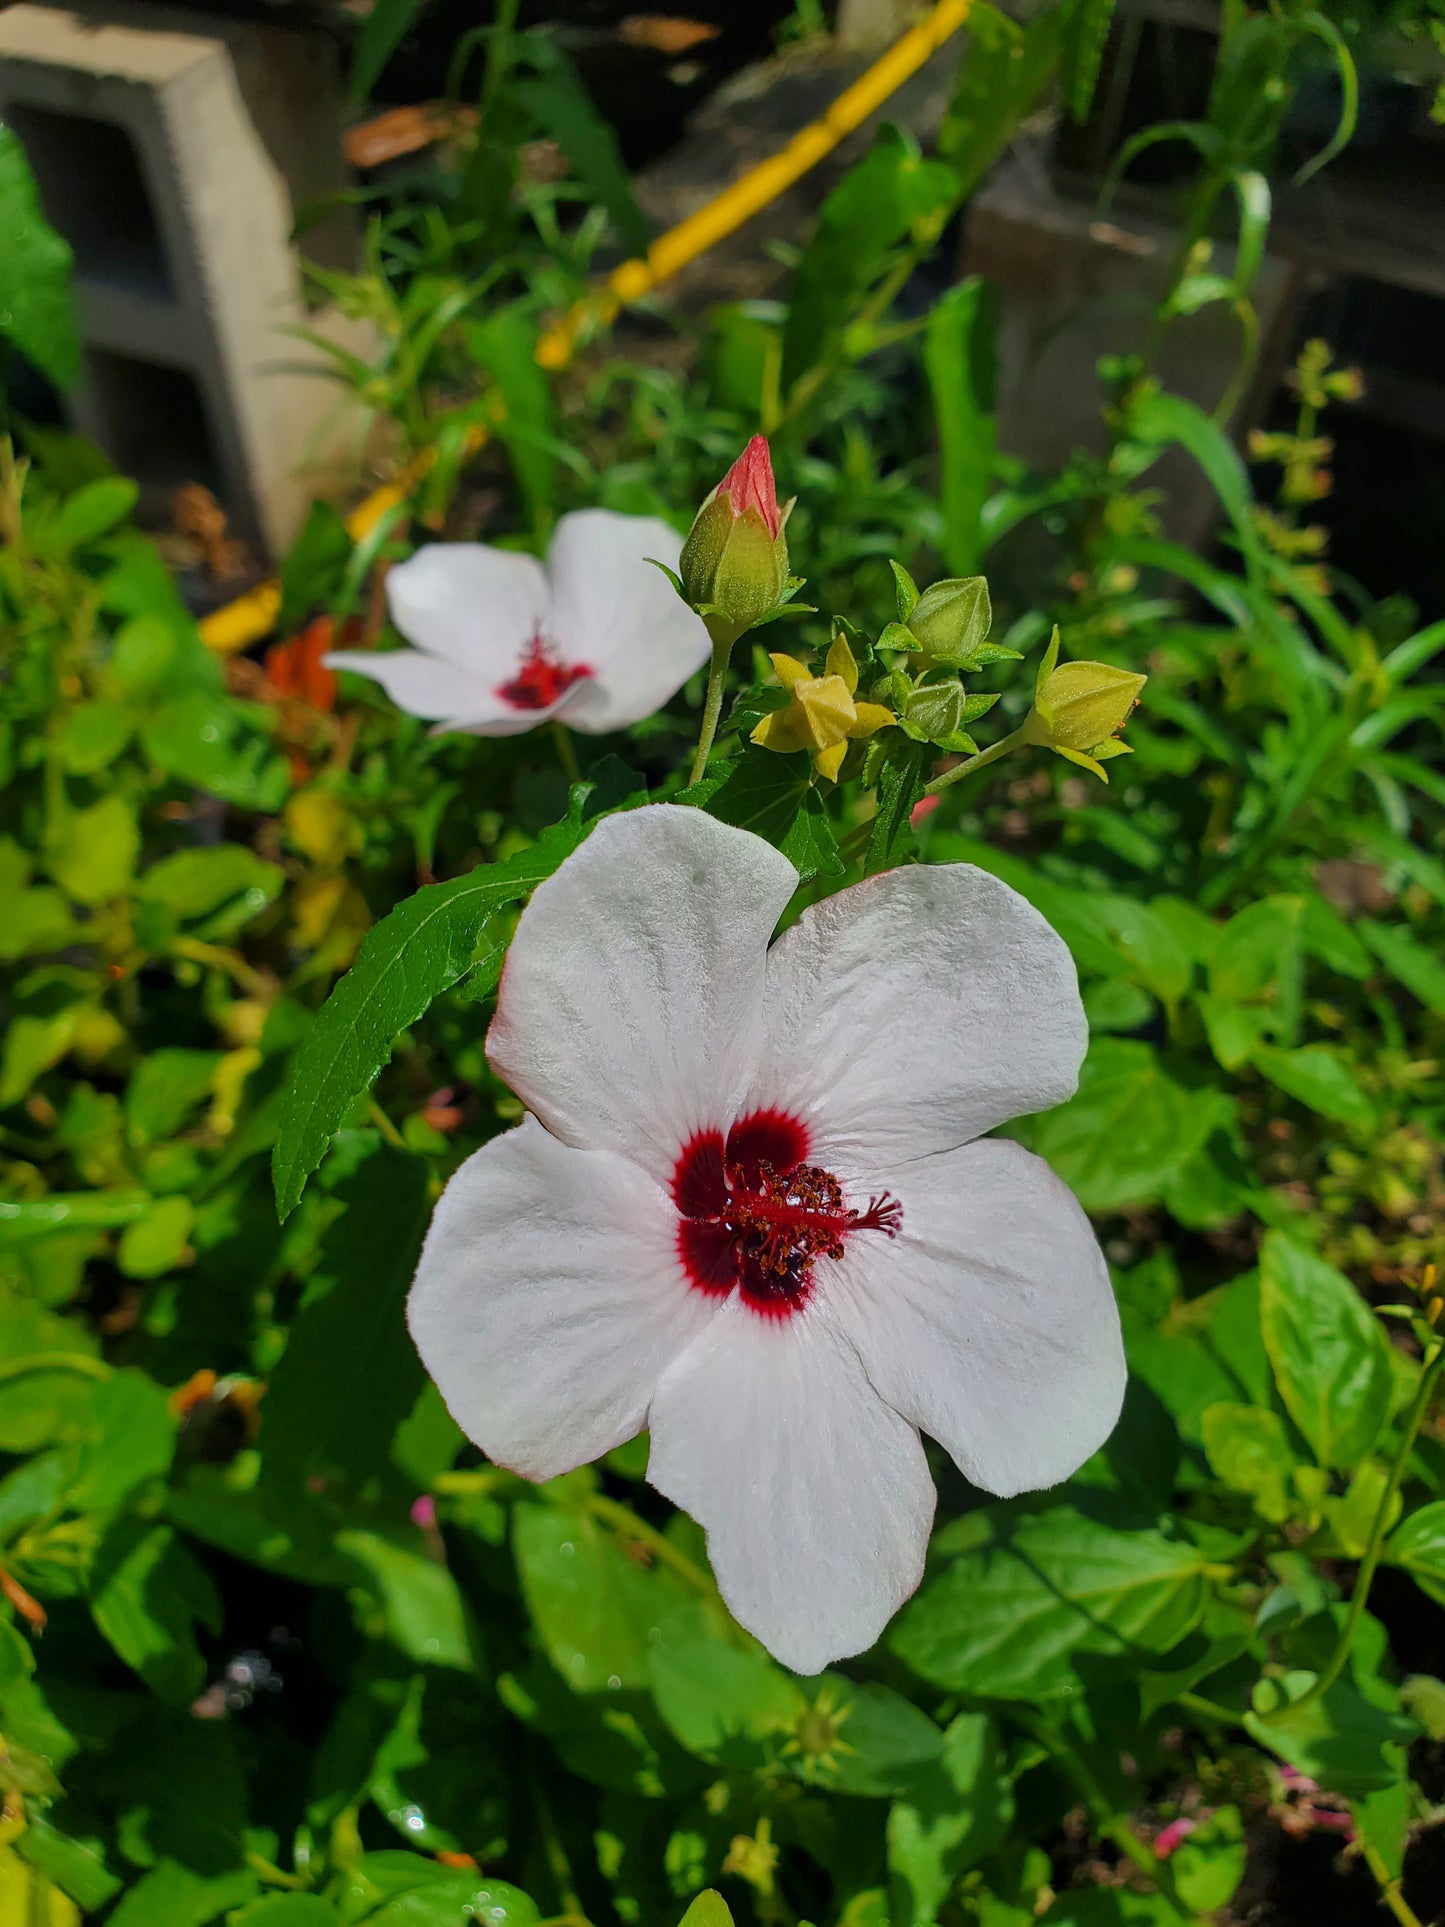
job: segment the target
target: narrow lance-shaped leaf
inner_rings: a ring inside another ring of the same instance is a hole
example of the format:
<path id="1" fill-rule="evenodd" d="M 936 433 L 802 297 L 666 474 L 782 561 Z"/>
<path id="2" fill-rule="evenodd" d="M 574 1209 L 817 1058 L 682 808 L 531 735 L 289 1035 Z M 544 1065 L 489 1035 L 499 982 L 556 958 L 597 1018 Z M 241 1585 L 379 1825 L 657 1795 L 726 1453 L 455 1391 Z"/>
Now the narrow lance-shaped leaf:
<path id="1" fill-rule="evenodd" d="M 470 970 L 484 926 L 495 911 L 524 897 L 582 843 L 589 826 L 582 815 L 590 789 L 576 786 L 569 816 L 544 834 L 534 846 L 499 864 L 481 865 L 463 877 L 421 889 L 368 932 L 354 965 L 333 991 L 298 1052 L 273 1157 L 273 1178 L 279 1216 L 288 1216 L 356 1099 L 367 1091 L 387 1061 L 396 1035 L 420 1018 L 434 1000 Z"/>

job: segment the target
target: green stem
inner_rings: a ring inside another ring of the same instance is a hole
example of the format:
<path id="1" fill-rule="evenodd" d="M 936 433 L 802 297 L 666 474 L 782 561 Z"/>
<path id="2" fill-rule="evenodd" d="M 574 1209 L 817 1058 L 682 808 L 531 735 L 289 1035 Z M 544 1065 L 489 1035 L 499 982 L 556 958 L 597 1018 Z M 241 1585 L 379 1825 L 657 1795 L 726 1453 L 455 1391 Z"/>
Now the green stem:
<path id="1" fill-rule="evenodd" d="M 1419 1917 L 1404 1898 L 1399 1877 L 1391 1874 L 1378 1848 L 1366 1839 L 1360 1842 L 1362 1857 L 1379 1886 L 1383 1902 L 1403 1927 L 1425 1927 Z"/>
<path id="2" fill-rule="evenodd" d="M 1404 1478 L 1405 1472 L 1445 1358 L 1445 1343 L 1441 1343 L 1424 1363 L 1417 1392 L 1405 1424 L 1404 1432 L 1376 1511 L 1364 1554 L 1360 1563 L 1345 1620 L 1330 1659 L 1309 1688 L 1300 1697 L 1275 1709 L 1266 1719 L 1285 1716 L 1323 1696 L 1335 1684 L 1348 1661 L 1354 1636 L 1367 1602 L 1368 1594 L 1382 1554 L 1392 1504 Z"/>
<path id="3" fill-rule="evenodd" d="M 404 1151 L 408 1150 L 404 1137 L 374 1098 L 368 1101 L 368 1115 L 384 1139 L 394 1147 Z"/>
<path id="4" fill-rule="evenodd" d="M 717 731 L 727 670 L 735 636 L 725 642 L 714 634 L 713 647 L 698 743 L 689 778 L 689 786 L 697 784 L 703 776 Z"/>
<path id="5" fill-rule="evenodd" d="M 107 1379 L 111 1375 L 112 1367 L 102 1360 L 78 1353 L 40 1352 L 17 1359 L 0 1362 L 0 1383 L 33 1372 L 68 1370 L 99 1380 Z"/>
<path id="6" fill-rule="evenodd" d="M 570 784 L 580 780 L 580 772 L 571 735 L 564 723 L 558 718 L 553 717 L 550 727 L 558 752 L 559 760 Z"/>
<path id="7" fill-rule="evenodd" d="M 936 795 L 978 770 L 998 760 L 1026 741 L 1026 723 L 1005 737 L 934 779 L 924 788 L 924 796 Z"/>
<path id="8" fill-rule="evenodd" d="M 717 1587 L 712 1577 L 658 1531 L 627 1506 L 600 1493 L 594 1493 L 585 1500 L 585 1507 L 597 1520 L 645 1547 L 659 1563 L 665 1565 L 691 1588 L 710 1598 L 717 1597 Z"/>
<path id="9" fill-rule="evenodd" d="M 1179 1896 L 1168 1861 L 1161 1862 L 1151 1847 L 1115 1809 L 1084 1759 L 1049 1722 L 1029 1716 L 1018 1709 L 1010 1709 L 1011 1715 L 1045 1746 L 1077 1786 L 1099 1831 L 1114 1842 L 1152 1884 L 1178 1918 L 1190 1927 L 1201 1927 L 1200 1918 Z"/>

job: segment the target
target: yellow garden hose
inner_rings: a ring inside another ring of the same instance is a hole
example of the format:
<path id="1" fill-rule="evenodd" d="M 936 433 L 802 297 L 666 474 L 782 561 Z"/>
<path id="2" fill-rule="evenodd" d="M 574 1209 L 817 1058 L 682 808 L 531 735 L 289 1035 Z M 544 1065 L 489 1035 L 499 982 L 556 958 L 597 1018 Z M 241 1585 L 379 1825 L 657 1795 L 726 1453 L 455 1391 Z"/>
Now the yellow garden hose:
<path id="1" fill-rule="evenodd" d="M 534 355 L 539 365 L 552 371 L 567 366 L 585 330 L 609 323 L 623 305 L 640 301 L 777 199 L 848 137 L 965 24 L 973 0 L 938 0 L 926 17 L 903 35 L 814 122 L 798 132 L 780 152 L 756 166 L 653 243 L 645 257 L 623 262 L 594 293 L 581 299 L 563 319 L 540 337 Z M 202 641 L 220 653 L 231 654 L 267 637 L 274 628 L 281 605 L 280 583 L 271 579 L 200 621 Z M 405 499 L 430 462 L 421 455 L 399 477 L 364 499 L 346 520 L 352 538 L 360 541 L 392 506 Z M 473 450 L 485 443 L 489 430 L 479 424 L 470 437 Z"/>

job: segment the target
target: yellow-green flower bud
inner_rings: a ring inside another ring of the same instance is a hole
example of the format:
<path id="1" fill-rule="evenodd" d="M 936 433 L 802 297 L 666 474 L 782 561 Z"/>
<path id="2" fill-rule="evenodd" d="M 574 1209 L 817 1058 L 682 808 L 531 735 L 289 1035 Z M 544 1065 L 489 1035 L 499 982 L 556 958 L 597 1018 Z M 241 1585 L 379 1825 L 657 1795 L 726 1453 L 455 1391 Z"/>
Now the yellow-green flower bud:
<path id="1" fill-rule="evenodd" d="M 715 644 L 727 645 L 777 608 L 788 582 L 788 553 L 783 531 L 791 504 L 779 508 L 767 441 L 757 435 L 699 510 L 682 550 L 679 573 L 686 599 L 706 620 Z"/>
<path id="2" fill-rule="evenodd" d="M 1128 752 L 1128 746 L 1114 739 L 1137 703 L 1147 676 L 1093 660 L 1058 663 L 1060 640 L 1057 627 L 1037 678 L 1033 710 L 1023 726 L 1023 741 L 1050 748 L 1108 781 L 1101 763 Z"/>

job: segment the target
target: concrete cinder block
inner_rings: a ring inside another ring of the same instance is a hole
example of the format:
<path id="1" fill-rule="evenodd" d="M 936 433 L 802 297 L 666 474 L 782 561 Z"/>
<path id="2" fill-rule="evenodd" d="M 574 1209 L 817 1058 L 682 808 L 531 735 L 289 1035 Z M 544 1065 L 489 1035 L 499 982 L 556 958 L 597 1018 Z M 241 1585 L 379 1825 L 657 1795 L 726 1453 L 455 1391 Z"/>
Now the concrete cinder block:
<path id="1" fill-rule="evenodd" d="M 1160 340 L 1155 333 L 1155 311 L 1170 278 L 1179 244 L 1178 231 L 1167 222 L 1120 209 L 1101 219 L 1095 204 L 1066 197 L 1054 185 L 1041 144 L 1026 140 L 1015 145 L 968 206 L 963 266 L 996 284 L 1000 297 L 998 412 L 1000 446 L 1045 472 L 1063 465 L 1077 449 L 1102 452 L 1106 437 L 1097 367 L 1100 357 L 1150 349 L 1155 371 L 1166 386 L 1211 413 L 1233 391 L 1241 369 L 1242 339 L 1239 321 L 1220 303 L 1173 322 Z M 1276 386 L 1299 298 L 1299 283 L 1288 262 L 1268 253 L 1254 282 L 1253 299 L 1260 326 L 1260 353 L 1231 413 L 1230 430 L 1242 440 Z M 1203 543 L 1220 515 L 1217 499 L 1197 466 L 1180 451 L 1169 451 L 1150 477 L 1166 490 L 1164 517 L 1172 535 L 1189 545 Z M 1210 266 L 1226 276 L 1233 271 L 1234 250 L 1217 246 Z"/>
<path id="2" fill-rule="evenodd" d="M 312 494 L 336 477 L 338 389 L 323 376 L 321 356 L 287 332 L 318 321 L 303 308 L 299 267 L 291 243 L 294 204 L 339 180 L 339 139 L 317 138 L 338 90 L 328 82 L 326 49 L 274 28 L 227 30 L 191 15 L 134 8 L 103 17 L 19 3 L 0 12 L 0 115 L 26 147 L 48 217 L 73 247 L 84 354 L 83 377 L 70 401 L 76 426 L 97 439 L 155 507 L 179 482 L 198 481 L 213 489 L 240 532 L 279 550 L 298 527 Z M 320 237 L 318 252 L 335 263 L 346 246 L 336 228 Z"/>

